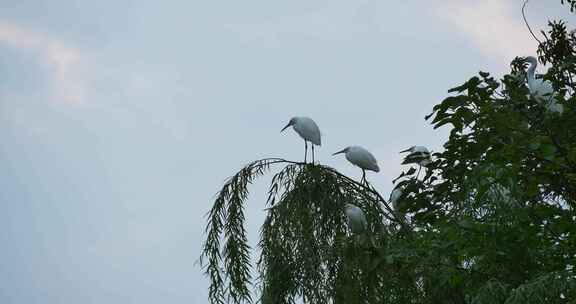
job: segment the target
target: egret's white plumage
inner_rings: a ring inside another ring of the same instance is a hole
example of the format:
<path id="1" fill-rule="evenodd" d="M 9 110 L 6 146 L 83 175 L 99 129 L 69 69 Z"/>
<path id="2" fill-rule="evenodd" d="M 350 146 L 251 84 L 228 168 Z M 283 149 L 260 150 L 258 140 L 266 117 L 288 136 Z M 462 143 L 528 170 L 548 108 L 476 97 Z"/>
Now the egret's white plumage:
<path id="1" fill-rule="evenodd" d="M 306 162 L 307 148 L 307 142 L 312 142 L 312 151 L 313 163 L 314 161 L 314 145 L 321 146 L 321 134 L 319 128 L 315 122 L 311 118 L 305 117 L 292 117 L 288 123 L 280 132 L 291 126 L 305 142 L 305 160 Z"/>
<path id="2" fill-rule="evenodd" d="M 347 218 L 347 222 L 348 226 L 352 233 L 357 234 L 361 233 L 365 231 L 367 227 L 367 222 L 366 217 L 362 209 L 352 204 L 346 204 L 345 209 L 345 213 Z"/>
<path id="3" fill-rule="evenodd" d="M 428 154 L 430 153 L 428 149 L 426 147 L 422 146 L 413 146 L 405 150 L 401 151 L 402 152 L 419 153 L 424 153 Z"/>
<path id="4" fill-rule="evenodd" d="M 562 104 L 560 104 L 554 100 L 548 103 L 547 108 L 549 111 L 561 114 L 564 112 L 564 108 Z"/>
<path id="5" fill-rule="evenodd" d="M 282 131 L 291 126 L 292 126 L 294 130 L 298 133 L 301 138 L 314 144 L 315 145 L 321 146 L 321 134 L 319 128 L 315 122 L 311 118 L 307 117 L 292 117 L 289 122 L 282 130 Z"/>
<path id="6" fill-rule="evenodd" d="M 537 79 L 535 76 L 535 72 L 538 62 L 536 58 L 532 56 L 528 56 L 525 60 L 530 64 L 527 71 L 527 83 L 531 94 L 539 103 L 545 102 L 548 110 L 552 112 L 563 113 L 564 109 L 562 105 L 557 103 L 554 98 L 554 89 L 551 82 L 547 80 L 541 79 Z"/>
<path id="7" fill-rule="evenodd" d="M 531 93 L 533 96 L 539 99 L 547 99 L 551 97 L 554 91 L 551 82 L 546 80 L 540 79 L 535 79 L 535 72 L 537 65 L 537 60 L 534 56 L 526 57 L 526 61 L 530 64 L 527 71 L 527 83 Z"/>
<path id="8" fill-rule="evenodd" d="M 377 172 L 381 171 L 374 156 L 367 150 L 362 147 L 358 146 L 350 146 L 346 148 L 333 154 L 334 155 L 341 153 L 345 153 L 346 159 L 353 164 L 361 168 L 363 172 L 362 180 L 365 181 L 365 170 L 369 170 Z"/>
<path id="9" fill-rule="evenodd" d="M 362 147 L 358 146 L 350 146 L 346 148 L 333 154 L 334 155 L 342 153 L 345 153 L 345 156 L 348 161 L 364 170 L 369 170 L 379 172 L 379 167 L 375 158 L 370 152 Z"/>
<path id="10" fill-rule="evenodd" d="M 429 151 L 426 147 L 422 146 L 413 146 L 405 150 L 399 152 L 401 153 L 408 152 L 410 153 L 404 158 L 403 164 L 417 163 L 418 164 L 425 167 L 431 163 L 432 162 L 431 157 L 431 155 Z"/>
<path id="11" fill-rule="evenodd" d="M 400 203 L 400 199 L 403 193 L 402 189 L 399 186 L 392 191 L 390 195 L 389 202 L 391 203 L 394 210 L 397 211 L 399 210 Z"/>

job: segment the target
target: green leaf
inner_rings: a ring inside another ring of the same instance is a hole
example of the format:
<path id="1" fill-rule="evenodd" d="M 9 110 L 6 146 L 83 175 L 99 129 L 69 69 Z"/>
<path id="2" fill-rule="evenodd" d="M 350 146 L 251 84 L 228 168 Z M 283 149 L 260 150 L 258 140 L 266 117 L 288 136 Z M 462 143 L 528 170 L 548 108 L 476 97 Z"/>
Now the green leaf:
<path id="1" fill-rule="evenodd" d="M 543 144 L 540 146 L 540 150 L 544 158 L 551 161 L 552 159 L 553 161 L 557 149 L 554 145 L 550 144 Z"/>
<path id="2" fill-rule="evenodd" d="M 392 255 L 387 255 L 386 258 L 386 263 L 389 264 L 393 264 L 394 262 L 394 256 Z"/>

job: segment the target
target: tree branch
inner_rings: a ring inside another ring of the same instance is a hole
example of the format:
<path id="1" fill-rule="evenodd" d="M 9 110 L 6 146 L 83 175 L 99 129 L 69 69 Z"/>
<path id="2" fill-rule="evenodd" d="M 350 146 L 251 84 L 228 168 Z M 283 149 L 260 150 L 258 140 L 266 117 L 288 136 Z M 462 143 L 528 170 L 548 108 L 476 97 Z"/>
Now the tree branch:
<path id="1" fill-rule="evenodd" d="M 527 21 L 525 14 L 525 8 L 529 0 L 525 0 L 525 1 L 522 7 L 522 13 L 523 19 L 527 27 L 533 38 L 537 41 L 540 46 L 542 43 L 536 36 L 533 32 L 528 22 Z"/>

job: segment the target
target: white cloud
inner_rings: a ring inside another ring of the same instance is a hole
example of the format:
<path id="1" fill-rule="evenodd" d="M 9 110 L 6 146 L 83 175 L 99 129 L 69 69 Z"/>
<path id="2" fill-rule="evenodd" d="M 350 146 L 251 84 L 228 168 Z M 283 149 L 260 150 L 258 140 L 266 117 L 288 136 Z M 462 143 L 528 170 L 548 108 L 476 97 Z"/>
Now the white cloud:
<path id="1" fill-rule="evenodd" d="M 61 98 L 68 103 L 79 103 L 82 101 L 84 88 L 76 72 L 78 64 L 80 60 L 80 52 L 75 48 L 68 46 L 61 41 L 43 34 L 32 31 L 11 23 L 0 21 L 0 44 L 4 44 L 18 49 L 39 51 L 42 61 L 52 69 L 52 76 L 53 88 L 57 98 Z"/>
<path id="2" fill-rule="evenodd" d="M 520 13 L 522 1 L 482 0 L 477 0 L 473 1 L 448 1 L 437 8 L 436 12 L 439 17 L 445 19 L 453 25 L 470 39 L 473 44 L 485 55 L 498 60 L 502 60 L 508 63 L 516 56 L 524 56 L 535 52 L 537 44 L 530 35 L 523 21 Z"/>

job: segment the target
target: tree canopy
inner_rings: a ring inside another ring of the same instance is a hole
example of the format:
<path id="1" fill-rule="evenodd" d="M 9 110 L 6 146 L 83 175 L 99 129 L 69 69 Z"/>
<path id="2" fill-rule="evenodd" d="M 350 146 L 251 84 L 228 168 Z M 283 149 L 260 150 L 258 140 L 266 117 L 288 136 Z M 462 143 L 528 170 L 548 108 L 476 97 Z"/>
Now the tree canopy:
<path id="1" fill-rule="evenodd" d="M 200 262 L 211 282 L 209 294 L 211 303 L 293 303 L 300 299 L 306 303 L 491 303 L 576 303 L 576 278 L 573 268 L 576 257 L 576 113 L 576 33 L 568 31 L 563 21 L 551 21 L 537 52 L 540 62 L 551 66 L 543 78 L 553 83 L 555 101 L 565 107 L 562 113 L 553 112 L 531 95 L 525 80 L 526 63 L 520 57 L 510 64 L 510 73 L 498 80 L 485 71 L 448 91 L 451 95 L 434 107 L 426 118 L 434 128 L 451 127 L 450 134 L 441 151 L 433 154 L 432 162 L 421 173 L 416 163 L 400 174 L 394 183 L 403 191 L 396 209 L 370 183 L 360 183 L 327 166 L 276 159 L 264 159 L 250 163 L 225 183 L 208 214 L 207 236 Z M 248 188 L 255 178 L 265 175 L 274 166 L 280 170 L 272 176 L 266 203 L 268 208 L 259 243 L 261 253 L 256 265 L 252 266 L 245 228 L 244 204 L 248 196 Z M 344 209 L 347 202 L 360 207 L 366 215 L 368 226 L 363 235 L 353 235 L 347 226 Z M 573 11 L 576 1 L 562 0 Z M 251 277 L 253 266 L 257 267 L 258 278 Z"/>

